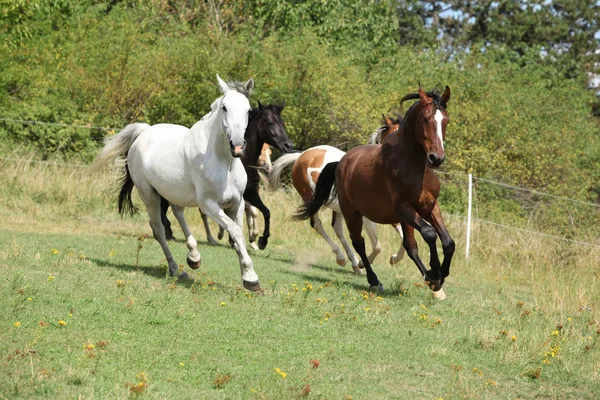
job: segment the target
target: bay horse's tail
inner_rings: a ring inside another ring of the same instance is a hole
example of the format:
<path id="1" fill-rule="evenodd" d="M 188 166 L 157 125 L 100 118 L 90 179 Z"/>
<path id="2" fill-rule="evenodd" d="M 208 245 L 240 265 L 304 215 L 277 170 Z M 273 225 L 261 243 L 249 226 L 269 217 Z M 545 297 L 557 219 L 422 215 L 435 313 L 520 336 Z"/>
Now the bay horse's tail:
<path id="1" fill-rule="evenodd" d="M 329 204 L 336 197 L 335 174 L 339 161 L 329 163 L 321 170 L 313 195 L 310 201 L 304 203 L 296 212 L 293 218 L 297 220 L 302 220 L 310 218 L 314 215 L 323 207 Z"/>
<path id="2" fill-rule="evenodd" d="M 299 153 L 288 153 L 283 155 L 276 160 L 272 165 L 269 181 L 271 189 L 276 189 L 280 188 L 282 183 L 281 180 L 282 173 L 289 167 L 292 166 L 301 155 L 303 153 L 297 152 Z"/>
<path id="3" fill-rule="evenodd" d="M 108 166 L 116 161 L 120 157 L 125 156 L 134 142 L 141 133 L 151 125 L 144 123 L 135 123 L 128 125 L 116 135 L 106 139 L 105 145 L 96 159 L 91 168 L 92 171 Z M 120 214 L 126 213 L 131 214 L 135 214 L 137 210 L 132 201 L 132 193 L 134 185 L 133 181 L 129 172 L 129 169 L 125 161 L 124 168 L 124 174 L 121 181 L 118 199 L 118 210 Z"/>

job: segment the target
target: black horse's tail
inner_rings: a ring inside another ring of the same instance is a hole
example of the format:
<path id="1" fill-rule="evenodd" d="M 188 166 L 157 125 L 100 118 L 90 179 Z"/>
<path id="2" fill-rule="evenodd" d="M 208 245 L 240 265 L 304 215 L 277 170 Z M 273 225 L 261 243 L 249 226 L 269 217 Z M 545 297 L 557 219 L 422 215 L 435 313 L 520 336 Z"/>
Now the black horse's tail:
<path id="1" fill-rule="evenodd" d="M 317 181 L 316 188 L 310 201 L 304 203 L 296 212 L 293 218 L 297 220 L 302 220 L 310 218 L 317 213 L 320 209 L 328 204 L 336 197 L 335 174 L 339 162 L 333 162 L 327 164 L 322 170 Z"/>
<path id="2" fill-rule="evenodd" d="M 134 205 L 132 201 L 132 193 L 134 186 L 133 180 L 132 179 L 127 165 L 124 166 L 125 173 L 122 179 L 120 191 L 118 197 L 118 210 L 120 214 L 126 213 L 132 215 L 136 214 L 138 210 Z"/>

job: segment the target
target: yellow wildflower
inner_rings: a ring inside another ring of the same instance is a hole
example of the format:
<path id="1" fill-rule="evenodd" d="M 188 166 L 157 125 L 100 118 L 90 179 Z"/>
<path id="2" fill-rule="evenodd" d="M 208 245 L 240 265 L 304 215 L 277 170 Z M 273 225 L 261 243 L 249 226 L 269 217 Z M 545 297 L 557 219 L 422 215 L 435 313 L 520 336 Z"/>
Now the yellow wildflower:
<path id="1" fill-rule="evenodd" d="M 277 373 L 285 379 L 287 377 L 287 373 L 286 373 L 279 368 L 277 368 L 275 369 L 276 373 Z"/>
<path id="2" fill-rule="evenodd" d="M 112 257 L 117 253 L 113 250 L 111 250 L 109 254 L 109 257 Z"/>
<path id="3" fill-rule="evenodd" d="M 48 283 L 49 282 L 51 282 L 55 277 L 51 275 L 47 278 Z"/>
<path id="4" fill-rule="evenodd" d="M 225 302 L 221 302 L 220 305 L 224 307 L 228 304 Z"/>
<path id="5" fill-rule="evenodd" d="M 20 327 L 21 325 L 22 324 L 18 321 L 16 321 L 13 325 L 16 327 Z"/>
<path id="6" fill-rule="evenodd" d="M 511 338 L 512 341 L 516 341 L 517 339 L 516 335 L 512 335 Z"/>
<path id="7" fill-rule="evenodd" d="M 32 298 L 30 297 L 27 298 L 28 301 L 32 301 Z"/>
<path id="8" fill-rule="evenodd" d="M 63 320 L 59 320 L 58 323 L 58 324 L 62 326 L 66 326 L 67 324 L 68 323 Z"/>
<path id="9" fill-rule="evenodd" d="M 552 334 L 553 336 L 557 336 L 559 335 L 559 331 L 558 330 L 554 330 L 553 332 L 552 330 Z"/>
<path id="10" fill-rule="evenodd" d="M 57 249 L 53 248 L 52 247 L 51 251 L 53 254 L 58 255 L 59 253 L 59 251 Z"/>
<path id="11" fill-rule="evenodd" d="M 182 362 L 180 362 L 179 365 L 183 367 L 184 366 L 186 365 Z"/>

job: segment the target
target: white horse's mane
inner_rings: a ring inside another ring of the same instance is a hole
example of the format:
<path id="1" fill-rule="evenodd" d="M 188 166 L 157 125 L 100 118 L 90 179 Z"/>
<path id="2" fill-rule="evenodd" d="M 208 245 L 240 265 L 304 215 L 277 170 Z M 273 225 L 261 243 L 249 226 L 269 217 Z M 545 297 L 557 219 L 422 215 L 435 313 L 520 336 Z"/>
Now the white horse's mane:
<path id="1" fill-rule="evenodd" d="M 247 90 L 244 82 L 230 81 L 232 82 L 226 82 L 227 86 L 231 89 L 236 91 L 241 94 L 242 94 L 248 98 L 251 94 L 251 90 Z M 202 117 L 201 121 L 202 120 L 208 119 L 218 108 L 222 101 L 224 96 L 221 96 L 215 100 L 211 105 L 211 111 Z"/>

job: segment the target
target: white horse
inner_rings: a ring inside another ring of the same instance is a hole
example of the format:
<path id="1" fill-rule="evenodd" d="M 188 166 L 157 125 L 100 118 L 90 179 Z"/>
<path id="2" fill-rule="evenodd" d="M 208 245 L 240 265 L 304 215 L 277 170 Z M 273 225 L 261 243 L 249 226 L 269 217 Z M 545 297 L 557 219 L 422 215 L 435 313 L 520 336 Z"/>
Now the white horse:
<path id="1" fill-rule="evenodd" d="M 240 159 L 245 147 L 244 135 L 248 121 L 250 105 L 246 96 L 232 88 L 217 75 L 218 83 L 223 95 L 213 102 L 210 112 L 190 128 L 171 124 L 159 124 L 151 126 L 144 123 L 136 123 L 126 126 L 120 133 L 109 139 L 94 164 L 95 168 L 106 166 L 113 162 L 121 155 L 127 154 L 124 177 L 118 201 L 120 213 L 136 211 L 130 198 L 134 185 L 147 209 L 153 234 L 161 246 L 167 260 L 170 276 L 178 274 L 178 265 L 174 260 L 167 244 L 164 227 L 161 221 L 160 205 L 162 196 L 173 205 L 172 210 L 184 233 L 188 249 L 187 262 L 192 269 L 197 269 L 201 262 L 201 256 L 184 216 L 184 207 L 198 207 L 227 231 L 239 258 L 243 286 L 250 291 L 260 291 L 259 280 L 247 251 L 242 229 L 244 209 L 243 195 L 247 181 L 247 176 Z M 250 92 L 255 84 L 250 78 L 244 85 L 245 92 Z"/>

